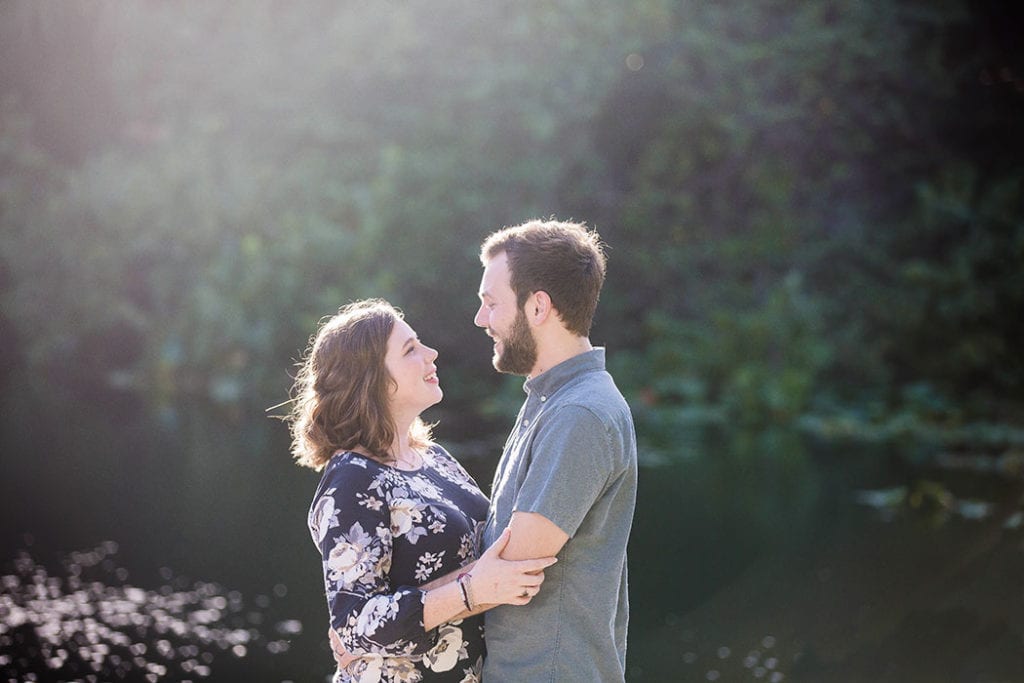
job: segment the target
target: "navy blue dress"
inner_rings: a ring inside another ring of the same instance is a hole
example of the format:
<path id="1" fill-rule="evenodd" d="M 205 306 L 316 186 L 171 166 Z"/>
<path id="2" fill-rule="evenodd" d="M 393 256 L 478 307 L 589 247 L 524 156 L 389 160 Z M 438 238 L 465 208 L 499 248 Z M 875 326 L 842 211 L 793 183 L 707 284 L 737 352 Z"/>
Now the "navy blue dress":
<path id="1" fill-rule="evenodd" d="M 334 683 L 353 681 L 361 683 L 414 683 L 420 681 L 478 683 L 484 652 L 482 616 L 443 624 L 430 631 L 423 630 L 423 592 L 416 587 L 453 571 L 475 559 L 489 502 L 468 473 L 441 447 L 433 444 L 425 454 L 423 466 L 417 471 L 402 471 L 353 452 L 338 452 L 326 466 L 308 516 L 309 529 L 322 558 L 330 621 L 348 651 L 360 658 L 335 674 Z"/>

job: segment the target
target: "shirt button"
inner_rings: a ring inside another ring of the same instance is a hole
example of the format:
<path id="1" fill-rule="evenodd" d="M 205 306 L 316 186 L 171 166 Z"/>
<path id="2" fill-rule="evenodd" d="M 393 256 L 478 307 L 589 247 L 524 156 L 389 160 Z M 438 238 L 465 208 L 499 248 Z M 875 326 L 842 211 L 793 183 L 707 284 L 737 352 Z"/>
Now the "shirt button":
<path id="1" fill-rule="evenodd" d="M 541 402 L 545 402 L 547 398 L 546 396 L 542 395 L 540 398 Z"/>
<path id="2" fill-rule="evenodd" d="M 523 422 L 524 426 L 528 426 L 530 422 L 530 420 L 525 418 Z"/>

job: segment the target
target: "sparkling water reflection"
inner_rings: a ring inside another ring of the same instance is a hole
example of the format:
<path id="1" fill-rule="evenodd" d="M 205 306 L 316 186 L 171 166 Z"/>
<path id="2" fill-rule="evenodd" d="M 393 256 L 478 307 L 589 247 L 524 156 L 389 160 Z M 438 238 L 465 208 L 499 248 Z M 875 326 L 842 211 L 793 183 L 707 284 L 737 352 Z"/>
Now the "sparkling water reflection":
<path id="1" fill-rule="evenodd" d="M 213 583 L 189 581 L 166 567 L 159 572 L 165 583 L 154 590 L 127 584 L 128 571 L 118 563 L 118 544 L 109 540 L 90 550 L 73 552 L 62 558 L 60 574 L 53 573 L 27 550 L 19 551 L 12 568 L 0 577 L 0 681 L 187 681 L 209 679 L 225 661 L 243 659 L 257 652 L 275 656 L 289 651 L 291 638 L 303 632 L 301 620 L 283 619 L 266 628 L 271 598 L 260 594 L 248 605 L 242 594 Z M 288 589 L 281 583 L 273 589 L 274 598 L 284 598 Z"/>

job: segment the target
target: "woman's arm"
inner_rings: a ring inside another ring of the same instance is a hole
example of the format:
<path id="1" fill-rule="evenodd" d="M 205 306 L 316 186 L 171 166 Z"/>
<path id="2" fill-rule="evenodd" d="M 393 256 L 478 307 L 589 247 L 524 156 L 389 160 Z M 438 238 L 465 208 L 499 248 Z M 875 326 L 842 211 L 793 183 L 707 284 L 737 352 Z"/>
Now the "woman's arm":
<path id="1" fill-rule="evenodd" d="M 358 465 L 342 464 L 327 474 L 311 512 L 310 527 L 322 557 L 325 588 L 332 629 L 336 630 L 348 652 L 359 655 L 399 656 L 425 653 L 436 643 L 436 632 L 425 631 L 422 626 L 424 594 L 417 586 L 393 586 L 389 573 L 393 549 L 389 507 L 373 473 Z"/>
<path id="2" fill-rule="evenodd" d="M 509 538 L 505 534 L 475 562 L 470 577 L 463 580 L 469 595 L 463 595 L 463 588 L 456 580 L 424 587 L 394 585 L 391 578 L 393 538 L 391 514 L 379 481 L 373 472 L 354 464 L 343 464 L 327 473 L 311 513 L 310 527 L 322 557 L 326 593 L 332 629 L 336 631 L 347 651 L 360 656 L 371 653 L 388 656 L 422 654 L 435 645 L 436 627 L 470 613 L 477 613 L 481 606 L 499 604 L 527 604 L 543 580 L 543 575 L 537 573 L 554 562 L 554 557 L 511 562 L 499 558 Z M 467 609 L 467 596 L 472 609 Z"/>
<path id="3" fill-rule="evenodd" d="M 423 626 L 427 632 L 442 624 L 482 613 L 500 604 L 526 605 L 537 594 L 544 579 L 543 569 L 555 563 L 557 558 L 551 557 L 513 561 L 500 559 L 511 534 L 507 528 L 482 555 L 479 559 L 420 587 L 424 591 Z M 330 642 L 336 659 L 341 667 L 351 662 L 353 657 L 332 627 L 329 633 Z M 457 578 L 462 574 L 469 574 L 465 579 L 472 597 L 471 609 L 467 608 L 465 596 Z"/>
<path id="4" fill-rule="evenodd" d="M 423 612 L 424 629 L 430 630 L 443 623 L 481 613 L 500 604 L 525 605 L 537 594 L 544 579 L 543 569 L 557 562 L 555 556 L 515 561 L 502 560 L 501 555 L 510 537 L 510 530 L 506 529 L 471 567 L 465 567 L 420 587 L 426 590 Z M 465 593 L 457 578 L 461 574 L 468 574 L 465 579 Z"/>

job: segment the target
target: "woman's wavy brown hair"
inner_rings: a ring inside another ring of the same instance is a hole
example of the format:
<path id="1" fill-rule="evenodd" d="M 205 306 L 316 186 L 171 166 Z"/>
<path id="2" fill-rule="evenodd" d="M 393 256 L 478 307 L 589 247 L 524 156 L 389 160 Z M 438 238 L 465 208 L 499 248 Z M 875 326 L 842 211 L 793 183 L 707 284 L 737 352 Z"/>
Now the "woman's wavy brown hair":
<path id="1" fill-rule="evenodd" d="M 395 384 L 385 365 L 387 343 L 396 321 L 404 317 L 400 311 L 383 299 L 368 299 L 347 304 L 335 315 L 322 321 L 299 365 L 292 391 L 292 410 L 285 419 L 289 422 L 292 439 L 291 452 L 298 464 L 320 471 L 338 450 L 360 449 L 385 464 L 395 461 L 392 449 L 396 429 L 390 409 L 389 395 Z M 417 417 L 410 429 L 410 442 L 415 448 L 431 445 L 430 427 Z"/>

